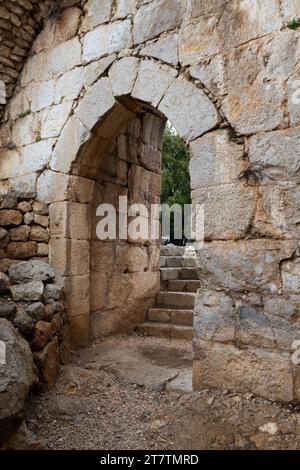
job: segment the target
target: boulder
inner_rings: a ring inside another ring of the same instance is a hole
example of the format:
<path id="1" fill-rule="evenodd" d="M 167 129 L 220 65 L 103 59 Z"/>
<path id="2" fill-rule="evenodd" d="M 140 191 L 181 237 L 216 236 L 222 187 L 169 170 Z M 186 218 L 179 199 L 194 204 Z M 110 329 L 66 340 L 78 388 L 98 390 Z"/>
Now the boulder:
<path id="1" fill-rule="evenodd" d="M 0 213 L 0 226 L 18 226 L 22 223 L 23 217 L 21 213 L 15 210 L 1 210 Z"/>
<path id="2" fill-rule="evenodd" d="M 1 272 L 0 273 L 0 294 L 4 294 L 8 291 L 9 287 L 9 279 L 7 275 Z"/>
<path id="3" fill-rule="evenodd" d="M 32 333 L 34 326 L 34 321 L 26 312 L 21 309 L 18 309 L 17 313 L 14 319 L 14 323 L 20 332 L 26 336 L 28 336 Z"/>
<path id="4" fill-rule="evenodd" d="M 19 413 L 23 410 L 25 401 L 31 388 L 35 382 L 36 378 L 35 368 L 31 351 L 27 342 L 14 328 L 8 320 L 0 318 L 0 446 L 7 437 L 6 431 L 14 421 Z"/>
<path id="5" fill-rule="evenodd" d="M 9 241 L 9 237 L 8 233 L 5 229 L 0 227 L 0 248 L 4 248 L 5 249 Z"/>
<path id="6" fill-rule="evenodd" d="M 53 269 L 46 263 L 42 261 L 38 260 L 34 260 L 26 262 L 22 262 L 16 265 L 10 267 L 9 272 L 9 276 L 11 283 L 16 284 L 20 284 L 32 281 L 41 281 L 45 282 L 53 280 L 55 276 Z"/>

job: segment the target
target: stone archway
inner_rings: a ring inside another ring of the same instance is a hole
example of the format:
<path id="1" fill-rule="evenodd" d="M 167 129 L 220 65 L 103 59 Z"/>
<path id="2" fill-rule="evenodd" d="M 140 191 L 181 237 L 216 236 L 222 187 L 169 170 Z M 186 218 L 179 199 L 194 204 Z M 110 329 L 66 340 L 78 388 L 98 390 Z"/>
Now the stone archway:
<path id="1" fill-rule="evenodd" d="M 108 76 L 99 80 L 88 90 L 67 122 L 57 143 L 50 164 L 51 171 L 43 177 L 52 179 L 51 185 L 55 192 L 61 176 L 54 172 L 63 172 L 76 181 L 74 189 L 80 192 L 80 184 L 89 189 L 91 195 L 87 201 L 74 201 L 74 193 L 67 201 L 50 203 L 51 240 L 50 245 L 50 261 L 58 274 L 64 277 L 73 344 L 79 346 L 87 344 L 90 332 L 93 338 L 132 329 L 143 321 L 145 313 L 152 304 L 159 289 L 159 242 L 132 244 L 128 240 L 113 242 L 102 242 L 96 239 L 96 208 L 101 203 L 117 203 L 118 196 L 128 196 L 128 203 L 144 203 L 150 208 L 151 203 L 159 203 L 160 187 L 160 154 L 165 123 L 168 118 L 187 142 L 191 142 L 218 125 L 218 113 L 204 92 L 186 80 L 177 78 L 177 71 L 153 61 L 128 57 L 115 62 L 108 72 Z"/>

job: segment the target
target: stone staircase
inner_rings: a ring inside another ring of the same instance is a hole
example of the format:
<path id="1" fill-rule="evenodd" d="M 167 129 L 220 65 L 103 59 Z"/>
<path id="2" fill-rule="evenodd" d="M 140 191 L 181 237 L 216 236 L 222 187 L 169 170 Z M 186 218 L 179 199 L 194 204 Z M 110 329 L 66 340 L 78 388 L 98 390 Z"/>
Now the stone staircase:
<path id="1" fill-rule="evenodd" d="M 192 246 L 184 248 L 169 245 L 161 248 L 161 290 L 157 297 L 156 305 L 148 311 L 145 323 L 138 327 L 138 332 L 146 336 L 164 337 L 170 339 L 193 340 L 193 320 L 194 302 L 197 289 L 200 287 L 196 266 L 196 257 L 195 252 Z"/>

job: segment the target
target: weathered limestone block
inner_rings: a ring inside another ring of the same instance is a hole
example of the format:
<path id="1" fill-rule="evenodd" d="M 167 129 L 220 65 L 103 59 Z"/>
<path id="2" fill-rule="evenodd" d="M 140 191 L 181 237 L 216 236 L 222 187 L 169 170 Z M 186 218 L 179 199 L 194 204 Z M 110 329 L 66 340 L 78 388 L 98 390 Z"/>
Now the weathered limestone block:
<path id="1" fill-rule="evenodd" d="M 44 286 L 42 282 L 40 281 L 33 281 L 25 284 L 12 286 L 11 289 L 10 287 L 12 297 L 14 301 L 38 301 L 42 300 L 42 298 L 44 290 Z"/>
<path id="2" fill-rule="evenodd" d="M 114 252 L 115 248 L 113 243 L 105 242 L 99 240 L 95 240 L 91 246 L 91 268 L 92 272 L 98 273 L 103 272 L 107 273 L 111 273 L 113 269 L 114 265 Z"/>
<path id="3" fill-rule="evenodd" d="M 291 354 L 247 347 L 247 349 L 239 349 L 232 345 L 220 343 L 214 343 L 203 341 L 195 341 L 195 348 L 196 359 L 194 362 L 194 389 L 199 390 L 208 387 L 224 388 L 241 392 L 251 392 L 271 400 L 287 402 L 294 400 L 293 387 L 293 376 L 290 357 Z"/>
<path id="4" fill-rule="evenodd" d="M 183 13 L 183 6 L 181 0 L 156 0 L 140 7 L 134 18 L 133 36 L 135 45 L 155 37 L 164 32 L 175 28 L 182 21 Z"/>
<path id="5" fill-rule="evenodd" d="M 23 176 L 19 176 L 16 178 L 10 180 L 10 184 L 12 188 L 16 191 L 19 197 L 19 198 L 23 198 L 26 199 L 36 197 L 36 191 L 37 173 L 30 173 L 28 174 Z"/>
<path id="6" fill-rule="evenodd" d="M 11 418 L 19 413 L 23 409 L 25 401 L 29 392 L 35 381 L 35 370 L 32 355 L 28 344 L 22 336 L 13 328 L 12 324 L 5 319 L 0 318 L 0 339 L 6 346 L 6 364 L 0 364 L 1 385 L 0 400 L 0 420 Z"/>
<path id="7" fill-rule="evenodd" d="M 15 123 L 12 130 L 12 140 L 14 144 L 21 147 L 27 145 L 34 143 L 39 134 L 40 130 L 40 123 L 37 115 L 32 112 L 24 117 L 20 117 Z"/>
<path id="8" fill-rule="evenodd" d="M 83 32 L 92 29 L 97 26 L 110 20 L 112 4 L 112 0 L 88 0 L 84 7 L 84 13 L 85 15 L 82 24 L 81 28 Z"/>
<path id="9" fill-rule="evenodd" d="M 40 133 L 42 139 L 47 139 L 59 136 L 63 127 L 68 119 L 73 103 L 71 102 L 64 102 L 64 103 L 52 106 L 46 109 L 41 112 L 41 135 Z"/>
<path id="10" fill-rule="evenodd" d="M 291 292 L 297 294 L 300 290 L 300 256 L 294 259 L 289 261 L 284 261 L 281 266 L 283 289 L 286 292 Z"/>
<path id="11" fill-rule="evenodd" d="M 46 263 L 42 261 L 38 260 L 30 260 L 32 261 L 22 262 L 12 266 L 9 269 L 9 275 L 10 279 L 13 284 L 21 284 L 26 283 L 32 281 L 39 281 L 48 282 L 54 280 L 54 272 L 52 268 Z"/>
<path id="12" fill-rule="evenodd" d="M 102 76 L 113 62 L 116 60 L 116 54 L 112 54 L 108 56 L 96 61 L 90 63 L 84 67 L 83 74 L 84 85 L 86 86 L 90 86 Z"/>
<path id="13" fill-rule="evenodd" d="M 75 112 L 81 122 L 85 125 L 87 129 L 92 129 L 104 114 L 111 110 L 115 102 L 108 78 L 104 78 L 99 80 L 89 89 L 84 97 L 80 102 L 78 107 Z"/>
<path id="14" fill-rule="evenodd" d="M 70 238 L 80 240 L 88 240 L 90 237 L 90 228 L 89 224 L 90 216 L 90 209 L 88 205 L 84 204 L 69 202 L 61 202 L 57 203 L 50 204 L 50 232 L 52 238 Z"/>
<path id="15" fill-rule="evenodd" d="M 201 289 L 197 293 L 195 301 L 194 320 L 194 328 L 196 338 L 207 341 L 227 342 L 235 340 L 235 334 L 237 318 L 234 301 L 226 294 L 222 292 L 213 291 Z"/>
<path id="16" fill-rule="evenodd" d="M 287 21 L 288 21 L 295 17 L 299 17 L 300 15 L 300 8 L 299 4 L 297 0 L 282 0 L 281 5 L 282 11 Z"/>
<path id="17" fill-rule="evenodd" d="M 55 104 L 59 104 L 62 101 L 72 101 L 77 99 L 83 87 L 84 81 L 84 70 L 81 66 L 67 72 L 58 79 L 55 84 L 54 101 Z"/>
<path id="18" fill-rule="evenodd" d="M 230 239 L 235 240 L 246 236 L 251 225 L 255 211 L 257 200 L 257 193 L 253 188 L 242 183 L 231 183 L 207 188 L 199 189 L 192 191 L 192 200 L 194 204 L 203 205 L 204 213 L 204 231 L 205 239 L 210 240 L 214 240 L 218 239 L 223 240 Z"/>
<path id="19" fill-rule="evenodd" d="M 269 320 L 275 339 L 277 348 L 292 352 L 292 346 L 294 341 L 299 340 L 300 334 L 300 323 L 298 318 L 298 314 L 300 306 L 300 298 L 299 294 L 294 294 L 288 293 L 280 296 L 270 295 L 264 295 L 263 300 L 264 314 Z"/>
<path id="20" fill-rule="evenodd" d="M 118 0 L 117 4 L 117 8 L 115 14 L 115 18 L 118 19 L 122 19 L 126 17 L 135 13 L 137 5 L 137 0 Z"/>
<path id="21" fill-rule="evenodd" d="M 30 202 L 26 201 L 20 201 L 22 202 L 18 203 L 17 208 L 20 212 L 24 213 L 29 212 L 32 210 L 32 206 Z"/>
<path id="22" fill-rule="evenodd" d="M 36 322 L 41 320 L 44 318 L 45 312 L 45 307 L 43 303 L 41 302 L 37 302 L 30 304 L 25 310 L 28 315 Z"/>
<path id="23" fill-rule="evenodd" d="M 27 241 L 29 237 L 30 231 L 30 227 L 29 227 L 26 225 L 22 225 L 22 226 L 12 229 L 9 232 L 9 236 L 12 241 Z"/>
<path id="24" fill-rule="evenodd" d="M 55 80 L 49 80 L 49 81 L 37 83 L 34 83 L 31 90 L 32 94 L 31 111 L 34 113 L 43 109 L 49 107 L 53 104 L 54 100 Z"/>
<path id="25" fill-rule="evenodd" d="M 17 205 L 17 194 L 8 187 L 2 186 L 4 187 L 0 187 L 0 209 L 14 209 Z"/>
<path id="26" fill-rule="evenodd" d="M 15 210 L 11 210 L 7 209 L 8 210 L 0 210 L 0 226 L 18 226 L 22 223 L 23 219 L 23 217 L 21 213 Z"/>
<path id="27" fill-rule="evenodd" d="M 37 195 L 39 200 L 45 203 L 52 203 L 58 201 L 63 201 L 67 199 L 68 193 L 68 188 L 69 176 L 65 174 L 49 170 L 45 170 L 39 178 L 37 184 Z"/>
<path id="28" fill-rule="evenodd" d="M 132 92 L 132 97 L 149 103 L 156 107 L 164 95 L 167 89 L 177 76 L 177 71 L 167 66 L 158 66 L 155 62 L 148 60 L 141 61 L 141 63 L 137 79 Z"/>
<path id="29" fill-rule="evenodd" d="M 19 152 L 15 150 L 4 149 L 0 148 L 0 167 L 1 177 L 4 179 L 13 178 L 19 175 L 19 169 L 21 165 L 21 160 Z"/>
<path id="30" fill-rule="evenodd" d="M 12 258 L 19 259 L 24 259 L 32 257 L 36 255 L 37 253 L 37 245 L 35 241 L 28 241 L 26 242 L 12 242 L 8 244 L 7 249 L 7 255 Z"/>
<path id="31" fill-rule="evenodd" d="M 121 271 L 130 273 L 137 272 L 144 272 L 147 270 L 149 263 L 147 249 L 146 247 L 138 246 L 134 246 L 127 244 L 119 245 L 116 248 L 116 260 L 115 271 Z"/>
<path id="32" fill-rule="evenodd" d="M 178 55 L 178 34 L 176 33 L 161 38 L 154 42 L 149 44 L 140 51 L 141 56 L 151 57 L 155 58 L 172 65 L 176 66 L 179 60 Z"/>
<path id="33" fill-rule="evenodd" d="M 196 21 L 183 24 L 180 30 L 178 42 L 179 46 L 179 60 L 182 65 L 188 65 L 197 62 L 202 59 L 212 56 L 220 52 L 222 45 L 220 34 L 217 27 L 219 20 L 218 16 L 212 16 L 210 17 L 199 17 Z"/>
<path id="34" fill-rule="evenodd" d="M 80 120 L 74 116 L 71 116 L 66 124 L 63 129 L 58 142 L 54 149 L 50 164 L 50 168 L 55 171 L 60 171 L 67 174 L 70 170 L 72 164 L 75 160 L 79 149 L 81 144 L 88 138 L 89 134 L 87 130 Z"/>
<path id="35" fill-rule="evenodd" d="M 75 317 L 71 320 L 69 328 L 70 334 L 70 339 L 71 345 L 75 348 L 85 347 L 89 344 L 90 330 L 90 319 L 88 315 L 80 315 Z"/>
<path id="36" fill-rule="evenodd" d="M 83 39 L 83 61 L 86 63 L 100 58 L 106 55 L 121 51 L 121 50 L 132 46 L 131 24 L 130 20 L 125 20 L 123 21 L 119 21 L 109 24 L 100 26 L 85 35 Z"/>
<path id="37" fill-rule="evenodd" d="M 34 356 L 35 361 L 37 364 L 42 381 L 43 385 L 43 389 L 51 389 L 54 385 L 60 369 L 59 360 L 59 346 L 57 337 L 55 336 L 53 340 L 49 343 L 43 351 L 35 353 Z"/>
<path id="38" fill-rule="evenodd" d="M 31 144 L 21 148 L 21 153 L 23 172 L 25 174 L 43 170 L 45 169 L 49 162 L 52 154 L 52 150 L 54 143 L 53 139 L 49 139 Z"/>
<path id="39" fill-rule="evenodd" d="M 73 272 L 71 272 L 69 277 L 65 278 L 64 280 L 65 304 L 68 316 L 71 320 L 75 317 L 86 315 L 88 318 L 90 310 L 90 283 L 88 275 L 73 275 Z"/>
<path id="40" fill-rule="evenodd" d="M 280 264 L 283 260 L 287 260 L 293 255 L 297 248 L 297 241 L 275 241 L 276 240 L 253 240 L 234 242 L 213 242 L 205 244 L 203 248 L 197 251 L 197 266 L 200 279 L 204 286 L 210 288 L 219 288 L 239 292 L 249 292 L 258 290 L 263 292 L 276 293 L 281 289 L 281 281 Z"/>
<path id="41" fill-rule="evenodd" d="M 255 38 L 263 36 L 272 32 L 279 31 L 282 25 L 282 21 L 279 2 L 276 0 L 270 0 L 267 2 L 263 0 L 246 0 L 242 2 L 238 0 L 233 0 L 223 12 L 219 25 L 219 29 L 222 33 L 224 47 L 229 48 L 234 47 L 240 44 L 244 44 Z"/>
<path id="42" fill-rule="evenodd" d="M 106 304 L 106 296 L 108 288 L 108 281 L 106 273 L 91 273 L 91 281 L 90 285 L 91 291 L 90 296 L 91 306 L 90 304 L 91 312 L 95 312 L 105 308 Z"/>
<path id="43" fill-rule="evenodd" d="M 261 171 L 263 178 L 262 184 L 273 184 L 273 180 L 280 181 L 293 181 L 300 182 L 300 176 L 299 172 L 300 166 L 300 154 L 299 147 L 300 143 L 299 128 L 296 128 L 259 134 L 254 136 L 249 139 L 249 160 L 252 167 Z"/>
<path id="44" fill-rule="evenodd" d="M 224 94 L 225 90 L 224 77 L 225 79 L 225 58 L 220 54 L 213 57 L 208 60 L 203 60 L 198 63 L 191 66 L 190 71 L 191 76 L 199 80 L 213 95 L 218 96 Z"/>
<path id="45" fill-rule="evenodd" d="M 232 91 L 225 99 L 222 107 L 225 115 L 238 134 L 243 134 L 248 135 L 263 131 L 270 131 L 275 129 L 283 122 L 284 112 L 283 106 L 284 98 L 284 90 L 281 84 L 256 84 L 249 86 L 240 87 Z"/>
<path id="46" fill-rule="evenodd" d="M 241 174 L 246 168 L 246 164 L 244 158 L 244 149 L 243 145 L 239 145 L 231 140 L 229 132 L 220 130 L 210 133 L 194 141 L 190 144 L 191 158 L 190 163 L 191 189 L 204 188 L 211 186 L 236 182 Z"/>
<path id="47" fill-rule="evenodd" d="M 62 287 L 58 285 L 54 284 L 48 284 L 45 286 L 44 293 L 44 299 L 46 302 L 50 299 L 57 301 L 61 299 L 63 294 Z"/>
<path id="48" fill-rule="evenodd" d="M 218 122 L 218 114 L 213 104 L 201 89 L 196 90 L 192 84 L 185 80 L 176 79 L 170 87 L 159 105 L 159 110 L 164 113 L 166 117 L 170 120 L 182 138 L 188 140 L 193 140 L 215 127 Z"/>
<path id="49" fill-rule="evenodd" d="M 89 245 L 88 241 L 82 240 L 72 240 L 63 238 L 61 239 L 50 239 L 49 253 L 50 263 L 54 270 L 56 275 L 61 276 L 66 276 L 70 275 L 77 276 L 84 275 L 89 273 Z M 64 256 L 67 252 L 68 256 Z"/>
<path id="50" fill-rule="evenodd" d="M 30 231 L 30 240 L 35 240 L 33 241 L 48 243 L 49 239 L 49 234 L 48 230 L 38 225 L 32 225 Z"/>
<path id="51" fill-rule="evenodd" d="M 115 96 L 118 96 L 131 94 L 137 75 L 140 61 L 135 57 L 125 57 L 121 59 L 113 64 L 109 72 L 109 76 L 112 89 Z"/>
<path id="52" fill-rule="evenodd" d="M 281 185 L 277 184 L 261 186 L 258 191 L 259 195 L 257 212 L 253 221 L 253 228 L 256 233 L 262 236 L 267 236 L 290 239 L 299 237 L 300 203 L 300 185 L 296 185 L 292 183 L 287 183 L 286 188 L 283 182 Z"/>

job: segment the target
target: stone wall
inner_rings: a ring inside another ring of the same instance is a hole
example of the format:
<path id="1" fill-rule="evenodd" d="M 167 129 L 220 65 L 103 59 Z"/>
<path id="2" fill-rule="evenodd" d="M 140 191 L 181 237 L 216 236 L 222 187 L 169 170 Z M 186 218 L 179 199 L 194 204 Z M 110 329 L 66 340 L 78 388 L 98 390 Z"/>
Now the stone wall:
<path id="1" fill-rule="evenodd" d="M 126 190 L 127 176 L 119 184 L 125 161 L 115 149 L 116 140 L 129 125 L 147 111 L 172 122 L 181 137 L 190 145 L 191 158 L 192 201 L 205 204 L 205 244 L 198 254 L 200 276 L 204 286 L 198 295 L 195 323 L 195 387 L 225 386 L 230 389 L 246 389 L 270 398 L 288 401 L 298 398 L 299 369 L 291 363 L 292 341 L 300 338 L 299 316 L 299 142 L 300 115 L 297 97 L 299 73 L 300 32 L 287 27 L 293 17 L 300 16 L 299 2 L 288 0 L 215 1 L 189 0 L 118 0 L 90 0 L 79 6 L 72 6 L 51 18 L 35 42 L 22 72 L 13 98 L 6 108 L 6 117 L 1 130 L 0 169 L 2 180 L 13 188 L 24 188 L 50 207 L 50 262 L 65 283 L 67 308 L 74 311 L 70 317 L 72 335 L 78 345 L 87 342 L 87 305 L 95 300 L 90 283 L 90 272 L 99 276 L 99 290 L 106 283 L 99 273 L 95 273 L 88 259 L 95 258 L 94 228 L 95 202 L 104 188 L 100 175 L 107 175 L 117 162 L 119 174 L 112 171 L 110 183 Z M 115 244 L 113 257 L 108 243 L 99 255 L 103 267 L 114 259 L 113 272 L 125 274 L 126 260 L 119 272 L 118 263 L 122 255 Z M 145 164 L 136 177 L 137 184 L 152 195 L 156 193 L 142 177 L 151 159 L 150 147 L 145 150 Z M 105 296 L 105 306 L 92 308 L 94 319 L 114 309 L 107 309 L 109 298 Z M 81 292 L 78 283 L 80 276 L 86 276 L 87 292 Z M 78 311 L 80 299 L 86 300 L 84 314 Z M 151 130 L 151 123 L 146 123 L 144 132 Z M 110 200 L 110 194 L 104 194 L 104 201 Z M 57 206 L 61 217 L 57 224 Z M 134 165 L 140 166 L 136 155 Z"/>
<path id="2" fill-rule="evenodd" d="M 53 387 L 59 368 L 59 363 L 68 361 L 68 330 L 64 308 L 62 287 L 55 284 L 55 273 L 48 263 L 49 220 L 48 209 L 44 204 L 26 197 L 24 193 L 19 195 L 14 191 L 8 189 L 1 192 L 0 201 L 0 317 L 10 321 L 29 343 L 39 372 L 40 386 L 48 388 Z"/>

